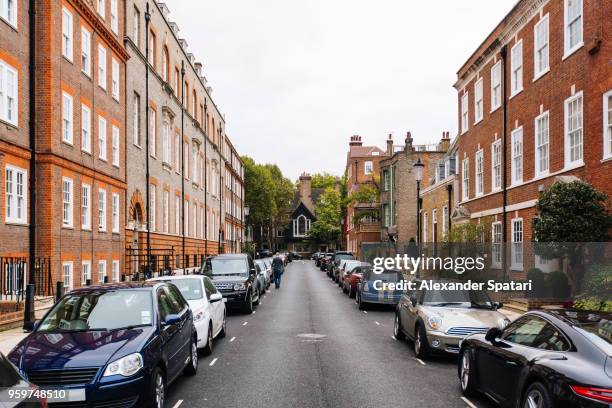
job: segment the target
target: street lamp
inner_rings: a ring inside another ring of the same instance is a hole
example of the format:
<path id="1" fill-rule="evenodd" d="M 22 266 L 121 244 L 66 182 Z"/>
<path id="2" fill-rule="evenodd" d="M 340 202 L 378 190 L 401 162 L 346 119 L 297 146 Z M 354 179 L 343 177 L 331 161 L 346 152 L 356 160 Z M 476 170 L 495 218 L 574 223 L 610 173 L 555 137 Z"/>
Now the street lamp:
<path id="1" fill-rule="evenodd" d="M 423 178 L 423 173 L 424 165 L 421 161 L 420 156 L 417 161 L 414 165 L 414 172 L 416 183 L 417 208 L 417 238 L 416 240 L 417 244 L 417 248 L 420 249 L 420 245 L 421 239 L 420 235 L 421 231 L 420 212 L 421 201 L 420 198 L 420 183 Z"/>

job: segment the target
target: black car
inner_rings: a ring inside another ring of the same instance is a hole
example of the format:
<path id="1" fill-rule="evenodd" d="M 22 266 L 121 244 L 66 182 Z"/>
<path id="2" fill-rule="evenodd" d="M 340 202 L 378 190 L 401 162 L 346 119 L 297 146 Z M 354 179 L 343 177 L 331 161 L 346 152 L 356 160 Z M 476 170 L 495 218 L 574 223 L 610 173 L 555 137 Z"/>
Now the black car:
<path id="1" fill-rule="evenodd" d="M 93 286 L 76 289 L 62 297 L 39 322 L 28 328 L 33 331 L 17 345 L 7 357 L 31 383 L 41 388 L 64 391 L 69 399 L 69 406 L 110 407 L 153 406 L 163 408 L 167 387 L 184 373 L 195 376 L 198 366 L 197 335 L 189 305 L 175 285 L 162 282 L 144 282 Z"/>
<path id="2" fill-rule="evenodd" d="M 337 275 L 337 270 L 339 266 L 341 260 L 354 259 L 355 258 L 352 252 L 344 251 L 337 251 L 332 255 L 331 262 L 327 266 L 326 270 L 329 276 L 337 282 L 339 282 L 339 279 Z"/>
<path id="3" fill-rule="evenodd" d="M 298 252 L 294 251 L 290 251 L 288 254 L 288 258 L 290 262 L 294 260 L 301 260 L 304 258 Z"/>
<path id="4" fill-rule="evenodd" d="M 202 272 L 211 278 L 215 286 L 221 293 L 226 303 L 226 307 L 234 307 L 242 309 L 246 313 L 251 313 L 260 300 L 260 293 L 264 291 L 259 286 L 256 267 L 252 258 L 246 254 L 224 254 L 207 259 Z"/>
<path id="5" fill-rule="evenodd" d="M 0 353 L 0 407 L 11 408 L 28 408 L 47 407 L 47 402 L 45 398 L 38 398 L 35 394 L 31 397 L 23 392 L 31 390 L 34 391 L 35 389 L 23 376 L 18 370 L 4 355 Z M 15 398 L 15 392 L 24 394 Z"/>
<path id="6" fill-rule="evenodd" d="M 480 391 L 492 398 L 503 407 L 524 408 L 603 408 L 612 405 L 612 315 L 603 313 L 588 313 L 563 309 L 528 312 L 503 329 L 491 328 L 486 334 L 475 334 L 465 339 L 461 345 L 458 372 L 462 390 L 466 396 Z"/>

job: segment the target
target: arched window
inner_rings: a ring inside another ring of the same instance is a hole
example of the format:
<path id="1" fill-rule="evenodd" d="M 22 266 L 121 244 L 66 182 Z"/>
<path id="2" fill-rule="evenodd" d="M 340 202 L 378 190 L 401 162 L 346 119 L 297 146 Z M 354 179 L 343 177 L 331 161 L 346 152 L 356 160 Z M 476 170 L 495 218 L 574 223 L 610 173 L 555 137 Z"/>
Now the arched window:
<path id="1" fill-rule="evenodd" d="M 170 67 L 169 60 L 169 55 L 168 50 L 166 46 L 164 46 L 162 52 L 162 79 L 166 82 L 168 82 L 169 78 L 169 65 Z"/>
<path id="2" fill-rule="evenodd" d="M 307 217 L 302 214 L 297 217 L 297 218 L 293 220 L 293 237 L 305 237 L 308 233 L 310 226 L 311 221 Z"/>

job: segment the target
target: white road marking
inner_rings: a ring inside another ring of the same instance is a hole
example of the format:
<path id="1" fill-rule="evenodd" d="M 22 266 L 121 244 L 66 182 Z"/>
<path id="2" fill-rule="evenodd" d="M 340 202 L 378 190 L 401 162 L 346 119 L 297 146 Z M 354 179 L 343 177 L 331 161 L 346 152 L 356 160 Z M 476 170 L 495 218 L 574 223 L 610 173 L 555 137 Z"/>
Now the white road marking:
<path id="1" fill-rule="evenodd" d="M 390 337 L 395 341 L 397 341 L 397 338 L 393 335 Z"/>
<path id="2" fill-rule="evenodd" d="M 418 358 L 415 358 L 416 362 L 417 361 L 422 365 L 426 365 L 426 363 L 422 360 Z"/>
<path id="3" fill-rule="evenodd" d="M 229 342 L 233 342 L 236 338 L 235 336 L 231 338 Z"/>
<path id="4" fill-rule="evenodd" d="M 465 397 L 461 397 L 462 400 L 471 408 L 478 408 L 478 407 Z"/>
<path id="5" fill-rule="evenodd" d="M 365 314 L 369 313 L 368 312 L 364 310 L 363 313 Z"/>
<path id="6" fill-rule="evenodd" d="M 243 326 L 245 326 L 249 323 L 245 321 L 243 324 Z"/>
<path id="7" fill-rule="evenodd" d="M 377 321 L 375 321 L 376 326 L 377 325 L 379 325 L 381 324 Z"/>
<path id="8" fill-rule="evenodd" d="M 218 358 L 214 358 L 209 365 L 210 366 L 212 366 L 217 362 Z"/>
<path id="9" fill-rule="evenodd" d="M 252 313 L 253 314 L 257 313 L 256 312 L 255 309 Z"/>
<path id="10" fill-rule="evenodd" d="M 180 407 L 180 406 L 183 402 L 183 400 L 178 400 L 173 406 L 172 408 L 176 408 Z"/>

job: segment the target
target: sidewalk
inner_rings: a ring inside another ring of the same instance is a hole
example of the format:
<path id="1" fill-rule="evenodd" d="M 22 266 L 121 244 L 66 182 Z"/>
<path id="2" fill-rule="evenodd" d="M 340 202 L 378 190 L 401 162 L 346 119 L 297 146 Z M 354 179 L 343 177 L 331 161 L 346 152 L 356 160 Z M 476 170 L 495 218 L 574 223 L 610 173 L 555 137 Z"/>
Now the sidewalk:
<path id="1" fill-rule="evenodd" d="M 0 353 L 6 355 L 28 334 L 23 332 L 22 328 L 15 328 L 17 329 L 12 329 L 5 331 L 0 332 Z"/>

